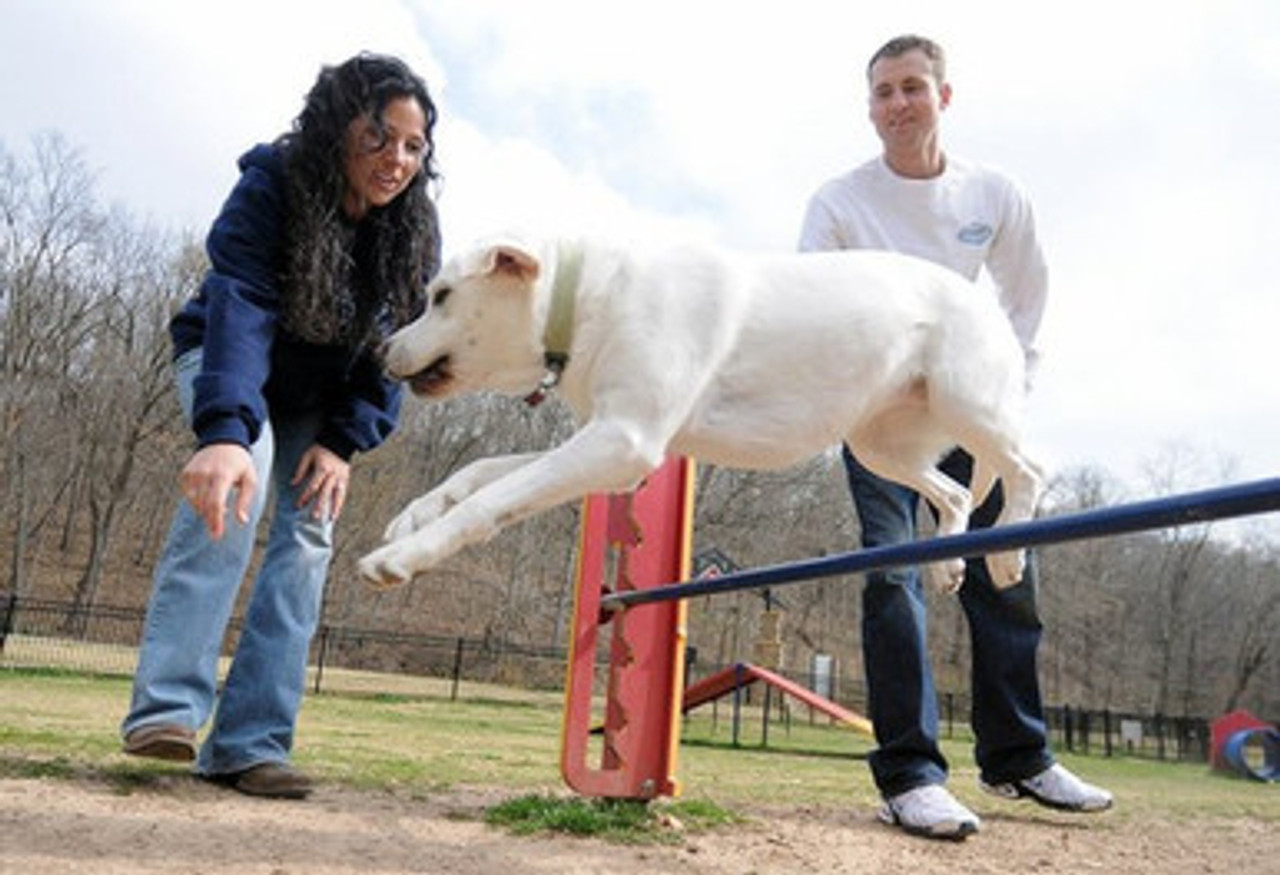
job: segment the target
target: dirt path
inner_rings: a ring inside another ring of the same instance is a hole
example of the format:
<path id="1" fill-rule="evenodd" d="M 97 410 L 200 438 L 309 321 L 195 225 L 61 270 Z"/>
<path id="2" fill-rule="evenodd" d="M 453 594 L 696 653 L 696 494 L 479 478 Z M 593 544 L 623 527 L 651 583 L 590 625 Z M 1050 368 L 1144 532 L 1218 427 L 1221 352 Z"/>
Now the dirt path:
<path id="1" fill-rule="evenodd" d="M 395 873 L 436 873 L 440 875 L 606 875 L 780 875 L 860 873 L 928 875 L 1050 873 L 1223 873 L 1247 875 L 1278 872 L 1274 828 L 1255 820 L 1218 821 L 1206 826 L 1129 821 L 1120 812 L 1084 819 L 1017 806 L 984 813 L 984 832 L 961 845 L 912 839 L 877 823 L 869 810 L 800 809 L 748 811 L 748 824 L 685 837 L 673 846 L 620 846 L 569 837 L 516 838 L 482 823 L 483 808 L 509 796 L 509 791 L 451 790 L 420 797 L 325 787 L 304 803 L 250 799 L 182 776 L 125 794 L 103 781 L 0 779 L 0 873 L 6 875 L 391 875 Z"/>

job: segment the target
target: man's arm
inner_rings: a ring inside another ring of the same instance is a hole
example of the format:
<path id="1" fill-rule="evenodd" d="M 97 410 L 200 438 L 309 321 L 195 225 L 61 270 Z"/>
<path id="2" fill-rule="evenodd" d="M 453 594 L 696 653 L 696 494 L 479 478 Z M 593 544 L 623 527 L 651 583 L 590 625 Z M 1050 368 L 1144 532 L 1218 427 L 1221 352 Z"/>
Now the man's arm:
<path id="1" fill-rule="evenodd" d="M 1037 235 L 1033 212 L 1029 199 L 1014 183 L 1008 182 L 1005 192 L 1004 220 L 987 259 L 987 268 L 996 286 L 1001 304 L 1008 316 L 1027 357 L 1028 375 L 1032 372 L 1038 356 L 1036 341 L 1046 307 L 1048 288 L 1048 273 L 1046 261 Z"/>

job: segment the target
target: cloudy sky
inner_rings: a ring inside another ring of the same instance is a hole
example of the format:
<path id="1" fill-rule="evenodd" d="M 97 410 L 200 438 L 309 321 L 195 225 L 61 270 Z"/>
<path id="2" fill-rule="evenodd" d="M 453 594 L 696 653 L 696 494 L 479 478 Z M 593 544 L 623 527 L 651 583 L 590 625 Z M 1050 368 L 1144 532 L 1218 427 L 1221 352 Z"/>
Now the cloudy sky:
<path id="1" fill-rule="evenodd" d="M 23 156 L 37 131 L 58 130 L 99 174 L 99 195 L 156 224 L 202 233 L 235 179 L 235 157 L 287 128 L 320 66 L 367 48 L 400 54 L 426 76 L 442 111 L 437 157 L 445 178 L 440 200 L 447 250 L 485 231 L 510 225 L 629 234 L 672 230 L 744 249 L 792 249 L 807 197 L 821 182 L 876 154 L 879 147 L 865 114 L 864 60 L 890 35 L 923 32 L 947 45 L 955 97 L 943 123 L 947 149 L 1003 167 L 1031 192 L 1051 267 L 1051 301 L 1043 336 L 1045 355 L 1032 412 L 1032 435 L 1053 467 L 1098 466 L 1131 486 L 1133 498 L 1149 492 L 1148 467 L 1175 457 L 1196 462 L 1177 478 L 1189 488 L 1277 476 L 1280 428 L 1275 371 L 1280 327 L 1280 6 L 1268 0 L 1034 3 L 943 0 L 898 4 L 829 0 L 748 3 L 737 0 L 400 0 L 172 3 L 167 0 L 0 0 L 0 144 Z"/>

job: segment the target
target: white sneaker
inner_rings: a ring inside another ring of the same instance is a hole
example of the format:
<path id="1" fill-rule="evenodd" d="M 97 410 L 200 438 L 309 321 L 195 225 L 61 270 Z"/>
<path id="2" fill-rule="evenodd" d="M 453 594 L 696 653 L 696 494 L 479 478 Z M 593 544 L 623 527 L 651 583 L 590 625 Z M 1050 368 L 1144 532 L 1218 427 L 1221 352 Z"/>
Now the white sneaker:
<path id="1" fill-rule="evenodd" d="M 1113 805 L 1113 797 L 1110 792 L 1085 782 L 1059 764 L 1054 764 L 1033 777 L 1012 782 L 994 784 L 980 783 L 983 789 L 994 795 L 1009 799 L 1029 798 L 1046 807 L 1070 812 L 1094 812 L 1106 810 Z"/>
<path id="2" fill-rule="evenodd" d="M 978 831 L 980 826 L 979 818 L 962 804 L 942 785 L 923 785 L 887 799 L 878 814 L 880 820 L 887 824 L 900 826 L 910 834 L 939 839 L 961 840 Z"/>

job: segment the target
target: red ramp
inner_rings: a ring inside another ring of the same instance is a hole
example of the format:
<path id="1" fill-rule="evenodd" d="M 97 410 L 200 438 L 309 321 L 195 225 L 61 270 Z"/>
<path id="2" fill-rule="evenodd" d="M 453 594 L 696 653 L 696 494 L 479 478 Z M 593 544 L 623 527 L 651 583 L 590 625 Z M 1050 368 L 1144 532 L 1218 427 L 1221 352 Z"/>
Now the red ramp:
<path id="1" fill-rule="evenodd" d="M 737 689 L 758 681 L 764 682 L 854 730 L 869 735 L 873 735 L 872 725 L 869 720 L 803 687 L 776 673 L 750 663 L 741 663 L 714 674 L 691 686 L 684 693 L 682 708 L 684 714 L 705 703 L 719 698 Z"/>

